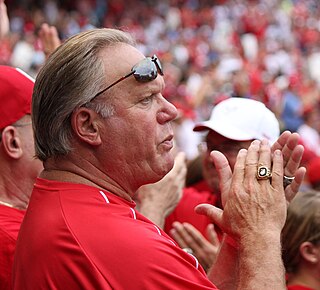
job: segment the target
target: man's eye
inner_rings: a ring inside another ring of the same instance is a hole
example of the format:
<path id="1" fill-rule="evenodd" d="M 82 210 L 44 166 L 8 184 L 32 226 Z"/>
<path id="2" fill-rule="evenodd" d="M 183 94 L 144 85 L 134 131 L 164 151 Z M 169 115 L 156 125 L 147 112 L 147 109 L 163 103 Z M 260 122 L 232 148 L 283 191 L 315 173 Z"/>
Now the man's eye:
<path id="1" fill-rule="evenodd" d="M 153 97 L 152 96 L 148 96 L 150 97 L 147 97 L 141 100 L 140 102 L 143 104 L 148 104 L 152 101 Z"/>

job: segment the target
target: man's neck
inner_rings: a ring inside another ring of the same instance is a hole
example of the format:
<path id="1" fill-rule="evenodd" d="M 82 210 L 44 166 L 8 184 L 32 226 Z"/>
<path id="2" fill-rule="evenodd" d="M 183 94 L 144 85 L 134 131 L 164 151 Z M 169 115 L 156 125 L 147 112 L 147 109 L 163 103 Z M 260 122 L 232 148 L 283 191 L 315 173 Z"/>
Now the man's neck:
<path id="1" fill-rule="evenodd" d="M 5 206 L 22 210 L 24 210 L 27 208 L 29 199 L 23 194 L 18 194 L 19 190 L 17 188 L 17 191 L 13 192 L 12 190 L 8 190 L 8 188 L 1 186 L 0 198 L 0 204 Z"/>
<path id="2" fill-rule="evenodd" d="M 102 179 L 86 172 L 74 170 L 64 169 L 65 170 L 59 169 L 50 169 L 46 168 L 48 169 L 43 170 L 39 177 L 41 178 L 63 182 L 67 182 L 74 183 L 83 184 L 99 188 L 103 190 L 106 190 L 128 201 L 132 201 L 131 196 L 118 186 L 112 182 L 112 180 L 106 176 Z"/>

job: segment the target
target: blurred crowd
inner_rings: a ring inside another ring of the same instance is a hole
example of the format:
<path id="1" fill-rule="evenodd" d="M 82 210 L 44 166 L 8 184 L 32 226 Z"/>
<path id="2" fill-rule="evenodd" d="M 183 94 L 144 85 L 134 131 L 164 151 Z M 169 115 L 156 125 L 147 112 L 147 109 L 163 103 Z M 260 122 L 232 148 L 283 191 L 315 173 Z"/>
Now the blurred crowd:
<path id="1" fill-rule="evenodd" d="M 320 3 L 316 0 L 241 0 L 169 0 L 165 1 L 119 0 L 39 1 L 33 0 L 6 0 L 10 21 L 10 32 L 0 44 L 0 64 L 16 66 L 35 76 L 46 59 L 38 35 L 40 27 L 44 23 L 55 26 L 62 41 L 75 33 L 95 27 L 115 27 L 132 32 L 137 40 L 139 49 L 146 55 L 156 53 L 160 58 L 164 67 L 166 84 L 165 97 L 175 104 L 181 113 L 177 121 L 177 144 L 187 155 L 190 160 L 198 156 L 197 145 L 202 137 L 192 131 L 194 122 L 208 119 L 215 104 L 228 97 L 244 97 L 263 101 L 276 115 L 281 125 L 281 130 L 297 131 L 301 136 L 301 141 L 306 148 L 305 159 L 306 164 L 320 154 L 320 111 L 319 107 L 320 65 Z"/>

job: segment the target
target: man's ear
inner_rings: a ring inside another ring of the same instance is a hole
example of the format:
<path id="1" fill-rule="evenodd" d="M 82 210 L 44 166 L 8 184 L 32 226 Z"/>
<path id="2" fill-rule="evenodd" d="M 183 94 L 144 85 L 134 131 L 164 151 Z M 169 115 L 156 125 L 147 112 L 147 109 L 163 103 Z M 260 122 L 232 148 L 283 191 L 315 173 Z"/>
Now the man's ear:
<path id="1" fill-rule="evenodd" d="M 23 155 L 23 151 L 20 137 L 19 136 L 17 128 L 16 128 L 12 126 L 8 126 L 3 129 L 2 133 L 2 137 L 1 141 L 3 148 L 7 155 L 14 159 L 19 159 Z"/>
<path id="2" fill-rule="evenodd" d="M 304 260 L 308 261 L 310 263 L 314 264 L 319 262 L 320 260 L 320 247 L 313 244 L 314 243 L 308 242 L 304 242 L 299 246 L 300 253 Z"/>
<path id="3" fill-rule="evenodd" d="M 83 141 L 92 145 L 100 145 L 101 143 L 99 123 L 101 119 L 100 115 L 88 108 L 82 107 L 73 112 L 71 119 L 72 129 L 73 127 L 74 133 L 79 138 Z"/>

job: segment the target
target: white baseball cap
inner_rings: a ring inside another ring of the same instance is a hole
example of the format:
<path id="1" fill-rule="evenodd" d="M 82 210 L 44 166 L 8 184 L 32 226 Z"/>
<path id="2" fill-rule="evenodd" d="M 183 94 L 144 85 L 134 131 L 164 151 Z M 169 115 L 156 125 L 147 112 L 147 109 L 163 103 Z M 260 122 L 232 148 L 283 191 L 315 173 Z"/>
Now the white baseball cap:
<path id="1" fill-rule="evenodd" d="M 272 112 L 261 102 L 255 100 L 235 97 L 231 97 L 217 104 L 213 109 L 209 120 L 196 124 L 193 130 L 198 131 L 212 130 L 225 137 L 232 140 L 243 141 L 258 139 L 258 140 L 267 139 L 271 145 L 278 139 L 280 132 L 279 123 L 273 112 Z"/>

